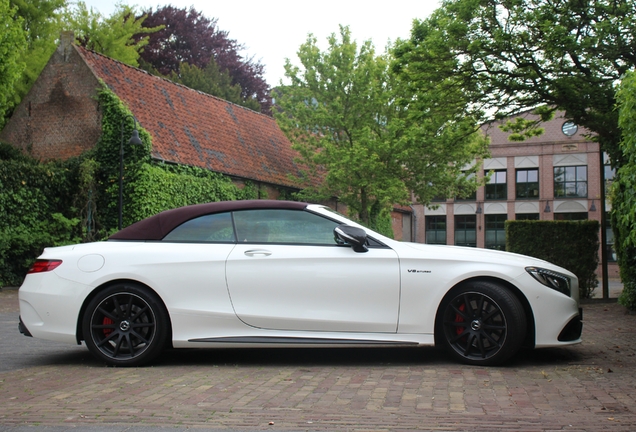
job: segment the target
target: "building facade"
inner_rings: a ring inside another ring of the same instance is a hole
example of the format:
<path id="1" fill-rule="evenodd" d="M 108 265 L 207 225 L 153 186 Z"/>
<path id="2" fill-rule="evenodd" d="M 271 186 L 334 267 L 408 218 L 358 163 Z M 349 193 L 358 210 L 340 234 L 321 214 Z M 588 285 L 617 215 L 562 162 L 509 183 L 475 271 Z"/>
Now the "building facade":
<path id="1" fill-rule="evenodd" d="M 490 139 L 491 158 L 484 160 L 480 176 L 490 176 L 486 184 L 478 189 L 474 195 L 463 199 L 449 199 L 437 202 L 428 207 L 420 206 L 416 214 L 418 232 L 417 241 L 422 243 L 456 245 L 505 250 L 505 220 L 581 220 L 592 219 L 600 221 L 604 206 L 606 212 L 610 210 L 610 205 L 602 188 L 606 188 L 613 177 L 613 173 L 604 154 L 600 151 L 598 143 L 589 140 L 588 131 L 566 120 L 558 112 L 554 119 L 541 125 L 545 129 L 542 135 L 519 142 L 509 140 L 509 133 L 501 131 L 499 122 L 486 125 L 481 129 Z M 605 254 L 608 260 L 608 277 L 619 277 L 613 249 L 613 236 L 607 217 Z"/>

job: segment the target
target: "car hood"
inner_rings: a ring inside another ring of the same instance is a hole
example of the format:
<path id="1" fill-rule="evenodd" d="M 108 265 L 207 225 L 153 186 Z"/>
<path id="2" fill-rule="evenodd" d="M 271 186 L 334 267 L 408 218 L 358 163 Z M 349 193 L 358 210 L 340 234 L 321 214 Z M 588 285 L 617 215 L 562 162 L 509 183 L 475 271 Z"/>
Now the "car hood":
<path id="1" fill-rule="evenodd" d="M 523 266 L 521 267 L 537 266 L 571 274 L 569 271 L 547 261 L 533 257 L 509 252 L 478 248 L 441 245 L 432 245 L 404 242 L 403 245 L 412 250 L 420 252 L 428 256 L 433 256 L 439 259 L 448 259 L 474 261 Z"/>

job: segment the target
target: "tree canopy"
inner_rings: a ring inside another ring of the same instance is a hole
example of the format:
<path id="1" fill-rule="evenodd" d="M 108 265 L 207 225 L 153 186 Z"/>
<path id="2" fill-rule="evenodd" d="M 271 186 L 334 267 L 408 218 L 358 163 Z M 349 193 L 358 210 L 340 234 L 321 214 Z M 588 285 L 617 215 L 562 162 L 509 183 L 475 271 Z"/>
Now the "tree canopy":
<path id="1" fill-rule="evenodd" d="M 615 247 L 618 252 L 620 271 L 624 286 L 619 302 L 632 310 L 636 310 L 636 157 L 636 73 L 632 71 L 626 74 L 617 93 L 619 120 L 622 136 L 620 147 L 623 157 L 623 164 L 618 171 L 616 178 L 612 186 L 612 224 L 615 234 Z"/>
<path id="2" fill-rule="evenodd" d="M 351 213 L 367 224 L 397 203 L 411 203 L 411 191 L 423 203 L 429 203 L 437 196 L 451 196 L 477 187 L 472 175 L 477 167 L 467 167 L 475 158 L 486 155 L 486 141 L 476 133 L 477 127 L 471 119 L 442 115 L 438 106 L 425 111 L 417 110 L 418 101 L 432 101 L 433 95 L 408 93 L 413 89 L 394 78 L 389 72 L 390 54 L 377 55 L 370 41 L 364 42 L 359 49 L 348 28 L 341 25 L 339 35 L 333 34 L 328 38 L 328 49 L 322 53 L 311 34 L 297 52 L 302 67 L 295 66 L 287 59 L 284 72 L 292 84 L 277 88 L 275 118 L 301 156 L 300 160 L 308 167 L 306 182 L 307 192 L 323 197 L 336 196 L 348 206 Z"/>
<path id="3" fill-rule="evenodd" d="M 414 23 L 410 39 L 399 44 L 396 50 L 396 71 L 409 67 L 414 76 L 433 85 L 449 80 L 462 89 L 470 103 L 466 108 L 472 114 L 481 111 L 484 119 L 509 117 L 527 110 L 543 107 L 539 112 L 545 121 L 556 108 L 565 111 L 565 116 L 591 131 L 615 164 L 620 165 L 618 117 L 614 109 L 616 86 L 622 75 L 636 64 L 636 29 L 634 0 L 590 0 L 580 1 L 558 0 L 446 0 L 429 18 Z"/>
<path id="4" fill-rule="evenodd" d="M 203 70 L 188 63 L 182 63 L 179 73 L 173 72 L 167 77 L 172 81 L 179 83 L 191 88 L 249 108 L 256 111 L 260 111 L 260 104 L 254 99 L 244 100 L 241 95 L 241 87 L 237 84 L 232 84 L 232 77 L 226 72 L 220 71 L 218 66 L 213 58 Z"/>
<path id="5" fill-rule="evenodd" d="M 263 78 L 264 66 L 252 58 L 245 58 L 239 53 L 244 47 L 235 40 L 230 38 L 228 32 L 217 28 L 217 19 L 208 18 L 192 7 L 180 9 L 173 6 L 163 6 L 156 10 L 150 9 L 143 12 L 147 17 L 143 25 L 147 27 L 164 26 L 162 30 L 150 35 L 148 44 L 141 54 L 141 66 L 147 70 L 157 72 L 165 77 L 175 74 L 181 78 L 181 65 L 186 64 L 205 70 L 213 60 L 221 73 L 227 73 L 231 78 L 231 86 L 239 85 L 241 89 L 241 100 L 248 102 L 253 99 L 259 103 L 261 112 L 270 113 L 271 104 L 270 87 Z"/>
<path id="6" fill-rule="evenodd" d="M 10 101 L 10 108 L 5 114 L 10 115 L 13 107 L 17 105 L 26 94 L 41 72 L 55 48 L 55 41 L 59 34 L 61 14 L 67 4 L 67 0 L 10 0 L 9 2 L 15 9 L 15 18 L 22 28 L 26 42 L 26 46 L 18 43 L 10 48 L 13 54 L 18 55 L 23 66 L 19 80 L 14 82 L 9 91 L 4 93 Z M 10 37 L 11 29 L 5 36 Z M 0 120 L 0 124 L 4 122 Z"/>
<path id="7" fill-rule="evenodd" d="M 3 30 L 0 34 L 0 128 L 4 123 L 4 114 L 13 107 L 14 101 L 12 97 L 13 87 L 20 78 L 23 71 L 26 66 L 23 60 L 23 54 L 27 44 L 26 35 L 22 26 L 23 22 L 22 18 L 17 15 L 17 10 L 9 4 L 9 0 L 0 0 L 0 26 Z"/>
<path id="8" fill-rule="evenodd" d="M 138 62 L 141 50 L 148 44 L 149 34 L 155 33 L 162 28 L 161 26 L 151 27 L 143 26 L 146 16 L 136 17 L 135 8 L 119 3 L 111 16 L 104 17 L 92 8 L 88 9 L 84 2 L 79 1 L 75 8 L 67 11 L 64 28 L 74 31 L 76 39 L 82 46 L 132 66 L 139 66 Z"/>

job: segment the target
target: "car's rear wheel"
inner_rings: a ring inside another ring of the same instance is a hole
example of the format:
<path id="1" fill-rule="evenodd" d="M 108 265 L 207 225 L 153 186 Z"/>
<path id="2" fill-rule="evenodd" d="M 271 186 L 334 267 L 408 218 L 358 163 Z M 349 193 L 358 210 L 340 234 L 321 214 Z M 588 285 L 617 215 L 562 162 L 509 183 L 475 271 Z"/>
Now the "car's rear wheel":
<path id="1" fill-rule="evenodd" d="M 526 319 L 525 312 L 520 302 L 514 294 L 502 286 L 486 281 L 475 281 L 456 287 L 446 296 L 442 303 L 438 314 L 436 327 L 437 339 L 454 357 L 467 364 L 480 365 L 494 365 L 502 363 L 518 352 L 523 343 L 526 331 Z"/>
<path id="2" fill-rule="evenodd" d="M 86 345 L 93 355 L 111 365 L 120 366 L 136 366 L 149 362 L 157 356 L 165 346 L 168 333 L 168 317 L 164 307 L 157 297 L 149 290 L 135 284 L 122 283 L 110 287 L 100 292 L 91 300 L 86 309 L 83 322 L 83 332 Z"/>

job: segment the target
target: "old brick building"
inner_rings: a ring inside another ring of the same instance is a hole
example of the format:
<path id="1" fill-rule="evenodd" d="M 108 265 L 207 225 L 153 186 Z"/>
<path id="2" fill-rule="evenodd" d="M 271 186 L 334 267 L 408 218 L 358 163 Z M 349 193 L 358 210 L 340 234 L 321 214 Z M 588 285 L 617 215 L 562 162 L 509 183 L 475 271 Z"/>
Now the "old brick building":
<path id="1" fill-rule="evenodd" d="M 237 182 L 248 180 L 267 190 L 269 198 L 276 198 L 281 188 L 295 190 L 297 186 L 288 178 L 288 174 L 300 174 L 294 160 L 296 154 L 273 118 L 163 79 L 73 44 L 73 33 L 63 33 L 60 44 L 31 90 L 21 103 L 0 135 L 0 140 L 10 143 L 39 159 L 64 159 L 78 155 L 96 144 L 101 134 L 101 113 L 97 95 L 102 82 L 119 97 L 130 110 L 139 124 L 152 135 L 151 157 L 156 160 L 199 167 L 228 175 Z"/>

